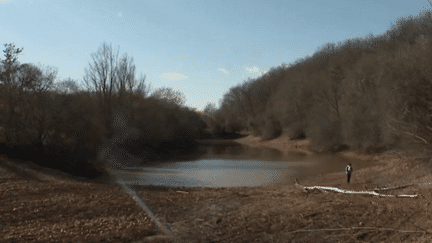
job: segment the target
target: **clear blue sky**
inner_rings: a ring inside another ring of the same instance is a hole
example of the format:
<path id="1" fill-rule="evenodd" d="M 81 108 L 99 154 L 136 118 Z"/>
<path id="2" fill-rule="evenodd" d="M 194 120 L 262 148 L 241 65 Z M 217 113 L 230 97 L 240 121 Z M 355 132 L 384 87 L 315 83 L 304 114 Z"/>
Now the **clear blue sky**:
<path id="1" fill-rule="evenodd" d="M 255 77 L 275 66 L 292 63 L 297 59 L 312 54 L 320 46 L 328 42 L 338 42 L 349 38 L 382 33 L 390 27 L 391 22 L 408 15 L 416 15 L 430 6 L 427 0 L 285 0 L 278 1 L 264 0 L 230 0 L 226 1 L 204 0 L 177 0 L 169 1 L 161 0 L 143 1 L 121 0 L 115 1 L 103 0 L 0 0 L 0 44 L 15 43 L 16 47 L 25 47 L 20 59 L 20 63 L 34 63 L 58 67 L 60 80 L 69 77 L 81 82 L 86 67 L 91 59 L 90 55 L 105 41 L 120 49 L 120 54 L 127 53 L 134 58 L 138 73 L 145 74 L 153 89 L 166 86 L 184 93 L 187 100 L 186 105 L 201 110 L 209 101 L 218 104 L 223 95 L 229 88 L 242 82 L 249 77 Z"/>

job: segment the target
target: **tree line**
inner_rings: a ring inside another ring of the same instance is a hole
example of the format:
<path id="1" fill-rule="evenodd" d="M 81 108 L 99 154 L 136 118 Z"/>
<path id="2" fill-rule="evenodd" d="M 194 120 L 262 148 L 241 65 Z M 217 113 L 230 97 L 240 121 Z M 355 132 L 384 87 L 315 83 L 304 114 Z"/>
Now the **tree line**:
<path id="1" fill-rule="evenodd" d="M 183 151 L 187 151 L 193 147 L 195 139 L 204 136 L 203 130 L 206 125 L 198 112 L 185 106 L 185 98 L 182 93 L 166 87 L 151 92 L 144 75 L 137 77 L 134 59 L 126 54 L 119 56 L 119 50 L 114 49 L 111 44 L 103 43 L 96 52 L 91 54 L 91 61 L 86 69 L 83 78 L 85 89 L 80 88 L 77 81 L 71 79 L 57 80 L 57 69 L 28 63 L 21 64 L 18 60 L 19 55 L 23 52 L 23 48 L 16 48 L 14 44 L 5 44 L 4 58 L 0 60 L 0 143 L 1 153 L 13 157 L 36 162 L 43 166 L 64 170 L 69 173 L 87 177 L 97 177 L 106 174 L 105 165 L 98 157 L 99 150 L 110 140 L 121 133 L 122 139 L 117 140 L 118 146 L 124 146 L 129 153 L 140 157 L 144 163 L 163 159 Z"/>
<path id="2" fill-rule="evenodd" d="M 237 132 L 247 131 L 264 139 L 273 139 L 284 133 L 292 139 L 309 138 L 315 151 L 338 151 L 348 148 L 366 152 L 372 152 L 409 143 L 429 145 L 432 141 L 432 72 L 430 67 L 432 63 L 432 12 L 428 10 L 415 17 L 400 18 L 384 34 L 375 36 L 371 35 L 360 38 L 354 38 L 338 43 L 328 43 L 319 48 L 313 55 L 298 60 L 291 64 L 272 68 L 269 72 L 257 78 L 249 79 L 238 85 L 231 88 L 223 97 L 218 108 L 213 104 L 208 104 L 204 110 L 206 121 L 212 133 Z"/>

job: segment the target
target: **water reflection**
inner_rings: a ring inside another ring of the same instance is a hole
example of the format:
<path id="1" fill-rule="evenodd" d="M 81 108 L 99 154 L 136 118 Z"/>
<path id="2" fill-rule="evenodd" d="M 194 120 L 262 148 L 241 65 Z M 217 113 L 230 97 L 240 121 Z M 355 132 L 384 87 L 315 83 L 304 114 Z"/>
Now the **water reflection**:
<path id="1" fill-rule="evenodd" d="M 262 186 L 271 185 L 278 185 L 290 183 L 296 178 L 302 179 L 307 178 L 312 178 L 324 173 L 343 172 L 347 163 L 352 162 L 356 170 L 370 165 L 373 162 L 349 160 L 339 155 L 323 155 L 307 157 L 297 154 L 285 155 L 279 151 L 274 149 L 250 147 L 230 142 L 220 142 L 216 143 L 207 143 L 196 148 L 192 154 L 179 156 L 176 160 L 162 161 L 135 167 L 129 167 L 112 173 L 122 179 L 126 184 L 135 185 L 180 186 L 193 187 L 197 186 L 212 187 Z"/>
<path id="2" fill-rule="evenodd" d="M 285 180 L 287 174 L 293 174 L 297 170 L 302 170 L 300 162 L 280 162 L 252 160 L 218 159 L 203 159 L 197 161 L 173 163 L 163 167 L 150 168 L 146 168 L 142 171 L 147 174 L 145 181 L 138 180 L 138 184 L 157 183 L 161 183 L 161 178 L 168 178 L 170 185 L 181 186 L 201 186 L 222 187 L 245 186 L 260 186 L 274 184 Z"/>
<path id="3" fill-rule="evenodd" d="M 144 165 L 137 167 L 128 167 L 114 173 L 115 175 L 120 177 L 126 184 L 141 185 L 182 186 L 192 187 L 196 186 L 215 187 L 258 186 L 262 186 L 283 183 L 293 175 L 304 170 L 305 165 L 301 161 L 305 159 L 299 155 L 285 156 L 279 151 L 274 149 L 258 148 L 241 145 L 236 143 L 223 142 L 221 143 L 208 144 L 199 146 L 195 152 L 188 157 L 184 155 L 176 161 L 167 161 Z"/>

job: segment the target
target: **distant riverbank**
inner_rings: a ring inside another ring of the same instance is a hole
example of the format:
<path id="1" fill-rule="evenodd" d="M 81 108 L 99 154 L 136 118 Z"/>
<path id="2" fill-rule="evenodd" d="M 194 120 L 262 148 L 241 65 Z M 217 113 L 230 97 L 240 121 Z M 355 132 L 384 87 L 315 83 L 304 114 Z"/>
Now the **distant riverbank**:
<path id="1" fill-rule="evenodd" d="M 294 153 L 299 153 L 310 156 L 316 154 L 308 148 L 310 144 L 308 140 L 299 140 L 291 141 L 288 136 L 283 135 L 277 138 L 270 140 L 262 141 L 260 137 L 250 135 L 243 138 L 236 139 L 235 142 L 251 146 L 260 147 L 266 147 L 280 150 L 282 152 L 287 155 Z"/>

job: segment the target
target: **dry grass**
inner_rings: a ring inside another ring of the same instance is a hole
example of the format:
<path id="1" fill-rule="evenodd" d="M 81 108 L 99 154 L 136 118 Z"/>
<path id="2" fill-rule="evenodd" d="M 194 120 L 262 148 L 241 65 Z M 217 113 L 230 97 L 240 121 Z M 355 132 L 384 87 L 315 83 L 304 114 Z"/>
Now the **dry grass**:
<path id="1" fill-rule="evenodd" d="M 133 200 L 117 186 L 92 183 L 79 182 L 46 175 L 30 169 L 24 170 L 20 167 L 2 157 L 0 164 L 0 196 L 0 223 L 2 229 L 1 242 L 26 242 L 30 241 L 43 242 L 86 242 L 103 240 L 108 241 L 130 241 L 140 239 L 157 233 L 155 224 L 151 222 Z"/>
<path id="2" fill-rule="evenodd" d="M 158 230 L 156 226 L 130 196 L 118 186 L 112 185 L 76 181 L 71 178 L 53 176 L 39 172 L 26 166 L 21 169 L 3 157 L 0 166 L 0 211 L 2 230 L 2 241 L 7 242 L 45 241 L 62 242 L 223 242 L 386 242 L 429 242 L 432 237 L 428 230 L 432 225 L 430 206 L 431 201 L 430 184 L 431 180 L 425 169 L 427 165 L 422 160 L 392 155 L 367 155 L 361 159 L 374 161 L 374 166 L 354 171 L 353 184 L 347 185 L 343 172 L 329 174 L 300 182 L 305 185 L 319 185 L 334 186 L 345 189 L 359 190 L 392 184 L 404 184 L 403 180 L 415 183 L 414 186 L 387 193 L 419 193 L 423 196 L 418 199 L 385 198 L 357 195 L 348 195 L 336 193 L 312 192 L 306 193 L 291 185 L 275 187 L 201 188 L 132 187 L 160 220 L 171 230 L 173 238 L 164 237 Z M 344 153 L 349 158 L 359 157 L 354 153 Z"/>

